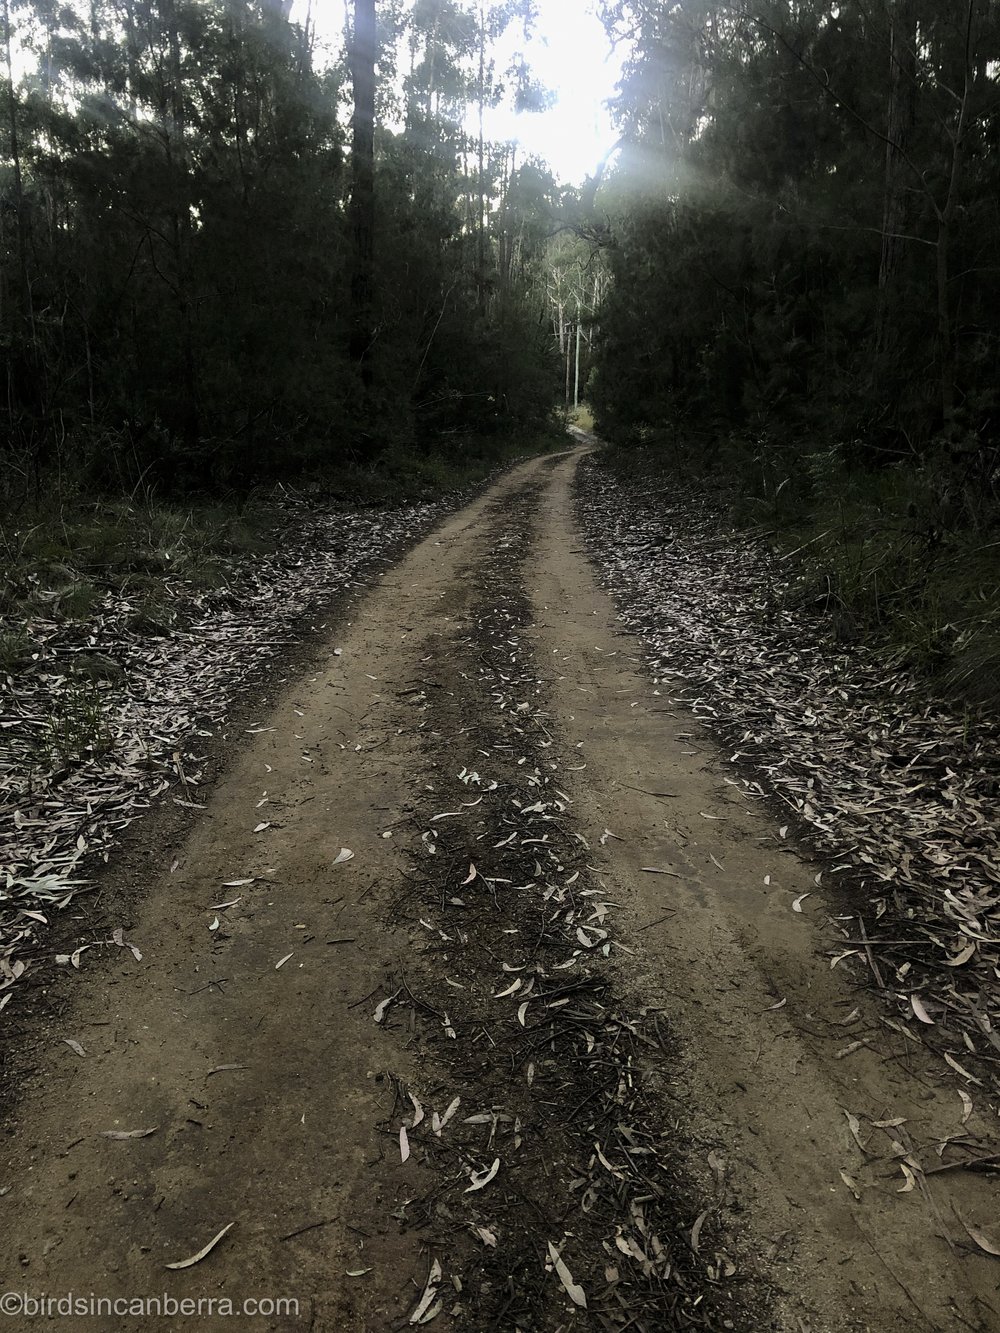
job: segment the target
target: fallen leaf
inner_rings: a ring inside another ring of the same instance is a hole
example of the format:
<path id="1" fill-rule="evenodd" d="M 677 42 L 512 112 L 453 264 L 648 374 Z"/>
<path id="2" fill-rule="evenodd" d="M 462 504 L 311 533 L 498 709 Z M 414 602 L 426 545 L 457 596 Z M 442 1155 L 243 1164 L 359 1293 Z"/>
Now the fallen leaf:
<path id="1" fill-rule="evenodd" d="M 851 1043 L 845 1047 L 839 1050 L 835 1054 L 835 1058 L 839 1060 L 844 1058 L 852 1054 L 865 1045 L 864 1041 L 858 1040 Z"/>
<path id="2" fill-rule="evenodd" d="M 438 1116 L 435 1111 L 432 1121 L 432 1127 L 436 1136 L 440 1137 L 443 1130 L 458 1110 L 461 1104 L 461 1097 L 455 1097 L 442 1116 Z"/>
<path id="3" fill-rule="evenodd" d="M 188 1259 L 165 1265 L 166 1269 L 177 1270 L 184 1269 L 194 1266 L 207 1256 L 232 1227 L 236 1223 L 232 1222 L 224 1227 L 200 1250 Z"/>
<path id="4" fill-rule="evenodd" d="M 854 1196 L 857 1202 L 861 1200 L 861 1195 L 860 1188 L 856 1181 L 844 1171 L 842 1169 L 839 1173 L 842 1180 Z"/>
<path id="5" fill-rule="evenodd" d="M 399 1142 L 401 1162 L 405 1163 L 408 1159 L 410 1155 L 410 1149 L 406 1127 L 401 1125 L 399 1132 Z"/>
<path id="6" fill-rule="evenodd" d="M 158 1126 L 145 1129 L 138 1129 L 129 1131 L 111 1130 L 100 1132 L 100 1136 L 113 1140 L 126 1140 L 137 1139 L 147 1137 L 157 1132 Z"/>
<path id="7" fill-rule="evenodd" d="M 569 1269 L 562 1259 L 556 1246 L 549 1242 L 548 1247 L 549 1257 L 562 1285 L 572 1302 L 580 1308 L 587 1309 L 587 1300 L 583 1288 L 575 1282 Z"/>
<path id="8" fill-rule="evenodd" d="M 910 996 L 910 1004 L 913 1012 L 916 1018 L 923 1023 L 929 1025 L 935 1025 L 935 1020 L 931 1018 L 922 1002 L 916 994 Z"/>
<path id="9" fill-rule="evenodd" d="M 615 1168 L 608 1160 L 604 1154 L 599 1143 L 595 1141 L 595 1153 L 602 1166 L 611 1174 L 620 1179 L 624 1179 L 622 1172 Z"/>
<path id="10" fill-rule="evenodd" d="M 464 1193 L 475 1192 L 481 1190 L 495 1178 L 500 1167 L 500 1159 L 496 1158 L 489 1169 L 478 1173 L 474 1172 L 471 1177 L 472 1183 L 465 1189 Z"/>
<path id="11" fill-rule="evenodd" d="M 342 847 L 332 864 L 335 866 L 348 861 L 354 858 L 355 854 L 350 848 Z"/>
<path id="12" fill-rule="evenodd" d="M 943 1056 L 948 1065 L 968 1081 L 980 1087 L 983 1086 L 981 1080 L 974 1076 L 968 1071 L 948 1052 L 944 1052 Z"/>
<path id="13" fill-rule="evenodd" d="M 913 1191 L 916 1185 L 916 1177 L 912 1169 L 904 1162 L 900 1162 L 899 1165 L 904 1178 L 904 1184 L 895 1191 L 898 1193 L 907 1193 Z"/>
<path id="14" fill-rule="evenodd" d="M 281 958 L 275 965 L 275 970 L 277 970 L 281 967 L 294 956 L 294 950 Z"/>
<path id="15" fill-rule="evenodd" d="M 956 1213 L 963 1227 L 976 1246 L 984 1253 L 996 1257 L 1000 1257 L 1000 1246 L 983 1232 L 975 1227 L 970 1226 L 956 1209 Z"/>
<path id="16" fill-rule="evenodd" d="M 974 942 L 962 949 L 960 953 L 946 960 L 945 965 L 949 967 L 959 967 L 970 961 L 977 951 L 977 946 Z"/>
<path id="17" fill-rule="evenodd" d="M 802 904 L 807 897 L 811 896 L 811 892 L 807 892 L 800 895 L 793 901 L 792 908 L 793 911 L 799 913 L 803 912 Z"/>
<path id="18" fill-rule="evenodd" d="M 856 1116 L 845 1110 L 844 1113 L 847 1119 L 850 1131 L 860 1150 L 867 1156 L 867 1150 L 861 1140 L 860 1135 L 860 1122 Z"/>
<path id="19" fill-rule="evenodd" d="M 441 1263 L 435 1258 L 432 1262 L 428 1278 L 422 1296 L 409 1318 L 410 1325 L 427 1323 L 436 1315 L 433 1309 L 442 1275 Z"/>
<path id="20" fill-rule="evenodd" d="M 699 1252 L 700 1234 L 703 1226 L 709 1214 L 709 1210 L 704 1210 L 699 1215 L 695 1221 L 692 1228 L 690 1238 L 691 1247 L 695 1254 Z"/>
<path id="21" fill-rule="evenodd" d="M 85 1057 L 86 1053 L 82 1045 L 74 1039 L 68 1039 L 64 1038 L 63 1040 L 80 1058 Z"/>

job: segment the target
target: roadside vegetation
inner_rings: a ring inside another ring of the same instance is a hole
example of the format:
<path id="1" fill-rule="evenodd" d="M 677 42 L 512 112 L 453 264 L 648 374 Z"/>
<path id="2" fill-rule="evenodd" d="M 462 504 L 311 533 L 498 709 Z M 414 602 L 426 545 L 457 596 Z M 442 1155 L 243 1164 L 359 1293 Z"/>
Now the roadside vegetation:
<path id="1" fill-rule="evenodd" d="M 616 167 L 597 193 L 595 237 L 611 275 L 598 316 L 600 329 L 589 392 L 600 432 L 624 450 L 646 449 L 661 465 L 714 487 L 729 518 L 764 533 L 799 575 L 791 596 L 828 618 L 832 634 L 846 643 L 873 636 L 938 690 L 969 705 L 1000 706 L 1000 439 L 998 432 L 1000 231 L 994 141 L 1000 118 L 997 11 L 976 1 L 904 0 L 894 3 L 721 4 L 705 0 L 665 8 L 642 0 L 606 4 L 609 27 L 633 43 L 617 106 L 624 144 Z"/>
<path id="2" fill-rule="evenodd" d="M 367 465 L 347 464 L 326 475 L 307 476 L 215 499 L 159 498 L 154 494 L 115 497 L 67 487 L 65 495 L 26 501 L 0 514 L 0 680 L 31 664 L 33 651 L 32 622 L 59 623 L 82 639 L 108 593 L 129 600 L 128 629 L 151 638 L 167 635 L 183 621 L 182 608 L 191 609 L 190 595 L 226 587 L 245 565 L 274 554 L 288 539 L 288 500 L 318 513 L 354 512 L 367 509 L 389 510 L 466 494 L 516 458 L 564 446 L 565 438 L 555 425 L 524 439 L 488 437 L 466 438 L 434 452 L 385 451 Z M 101 676 L 101 667 L 91 664 L 91 675 Z M 176 596 L 180 584 L 189 596 Z"/>
<path id="3" fill-rule="evenodd" d="M 344 52 L 319 48 L 312 20 L 290 21 L 287 5 L 183 0 L 171 5 L 71 4 L 54 13 L 36 0 L 6 10 L 0 33 L 7 52 L 0 130 L 0 169 L 9 224 L 0 241 L 0 356 L 5 388 L 0 410 L 0 554 L 15 585 L 24 568 L 51 566 L 59 607 L 79 611 L 103 578 L 160 574 L 179 560 L 210 582 L 217 554 L 266 539 L 252 498 L 281 483 L 356 502 L 395 503 L 468 485 L 554 427 L 564 372 L 549 322 L 546 277 L 548 218 L 562 194 L 543 164 L 517 160 L 516 147 L 468 129 L 502 101 L 541 108 L 547 103 L 522 59 L 496 55 L 530 30 L 530 4 L 393 6 L 358 0 Z"/>
<path id="4" fill-rule="evenodd" d="M 828 445 L 803 458 L 800 441 L 749 440 L 746 435 L 714 436 L 680 429 L 644 432 L 641 443 L 611 445 L 606 463 L 622 478 L 642 473 L 692 484 L 712 498 L 721 523 L 752 530 L 775 551 L 790 582 L 781 595 L 782 605 L 817 616 L 838 645 L 866 642 L 879 645 L 892 664 L 916 672 L 930 692 L 972 709 L 1000 710 L 1000 527 L 993 491 L 968 477 L 959 486 L 951 459 L 871 469 L 847 462 L 837 447 Z"/>

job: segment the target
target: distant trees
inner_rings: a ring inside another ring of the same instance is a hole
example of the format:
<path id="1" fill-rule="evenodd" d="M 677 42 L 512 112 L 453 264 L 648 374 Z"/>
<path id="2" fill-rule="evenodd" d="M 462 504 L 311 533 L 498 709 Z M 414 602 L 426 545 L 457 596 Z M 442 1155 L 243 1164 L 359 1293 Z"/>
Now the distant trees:
<path id="1" fill-rule="evenodd" d="M 558 391 L 558 374 L 546 336 L 542 240 L 509 263 L 510 202 L 519 178 L 507 146 L 493 146 L 468 129 L 469 109 L 486 91 L 493 27 L 479 39 L 482 6 L 442 0 L 388 0 L 376 16 L 373 0 L 358 0 L 347 66 L 318 67 L 311 29 L 291 22 L 286 0 L 97 0 L 57 7 L 44 0 L 3 0 L 0 64 L 0 340 L 4 391 L 0 401 L 0 491 L 14 498 L 53 475 L 96 486 L 225 487 L 464 432 L 534 427 L 544 420 Z M 395 73 L 396 52 L 410 47 L 410 73 Z M 348 161 L 346 110 L 355 102 Z"/>
<path id="2" fill-rule="evenodd" d="M 567 226 L 555 237 L 549 251 L 546 279 L 553 329 L 564 370 L 564 401 L 566 406 L 578 406 L 586 392 L 593 355 L 596 324 L 608 281 L 607 268 L 601 250 Z"/>
<path id="3" fill-rule="evenodd" d="M 1000 14 L 991 0 L 740 0 L 728 4 L 708 0 L 611 0 L 603 6 L 610 31 L 631 36 L 633 55 L 620 90 L 618 113 L 627 144 L 620 168 L 598 200 L 615 221 L 608 259 L 615 279 L 601 313 L 602 339 L 595 389 L 597 408 L 620 431 L 687 417 L 727 427 L 801 426 L 869 458 L 911 456 L 941 441 L 987 465 L 998 434 L 1000 367 L 1000 179 L 994 148 L 1000 123 Z"/>

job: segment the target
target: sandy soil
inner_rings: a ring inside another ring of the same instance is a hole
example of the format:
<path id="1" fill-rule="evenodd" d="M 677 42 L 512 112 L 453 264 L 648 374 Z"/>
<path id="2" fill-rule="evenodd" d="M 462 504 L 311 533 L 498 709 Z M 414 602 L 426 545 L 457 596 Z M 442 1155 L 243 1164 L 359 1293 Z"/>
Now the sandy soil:
<path id="1" fill-rule="evenodd" d="M 298 1313 L 114 1314 L 53 1319 L 63 1329 L 253 1328 L 381 1333 L 420 1320 L 459 1330 L 735 1328 L 813 1330 L 998 1329 L 1000 1263 L 954 1238 L 995 1218 L 991 1178 L 960 1171 L 922 1176 L 904 1193 L 907 1154 L 971 1130 L 954 1088 L 880 1040 L 878 1015 L 819 954 L 835 907 L 763 806 L 750 803 L 700 727 L 645 676 L 635 641 L 618 634 L 614 608 L 594 581 L 572 513 L 575 452 L 522 465 L 412 551 L 332 635 L 322 667 L 296 680 L 258 722 L 181 847 L 166 846 L 126 939 L 134 944 L 59 981 L 62 1020 L 37 1032 L 36 1073 L 15 1102 L 0 1158 L 0 1288 L 33 1294 L 213 1301 L 296 1300 Z M 216 1247 L 195 1266 L 169 1269 L 231 1225 Z M 5 1324 L 20 1330 L 46 1323 L 13 1311 Z M 109 1139 L 107 1131 L 156 1130 L 143 1137 Z M 549 1246 L 582 1302 L 572 1301 Z"/>

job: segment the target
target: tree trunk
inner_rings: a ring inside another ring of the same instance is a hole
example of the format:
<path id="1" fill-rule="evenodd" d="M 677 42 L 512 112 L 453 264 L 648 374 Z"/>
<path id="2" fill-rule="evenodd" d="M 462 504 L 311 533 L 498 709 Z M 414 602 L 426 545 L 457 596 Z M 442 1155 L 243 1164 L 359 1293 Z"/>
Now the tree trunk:
<path id="1" fill-rule="evenodd" d="M 373 305 L 375 209 L 374 164 L 376 29 L 375 0 L 354 0 L 354 26 L 350 55 L 354 103 L 352 135 L 350 219 L 354 250 L 351 290 L 350 358 L 360 366 L 363 384 L 367 390 L 372 382 L 371 350 L 375 335 Z"/>
<path id="2" fill-rule="evenodd" d="M 478 121 L 478 174 L 477 178 L 478 200 L 477 273 L 477 303 L 481 312 L 485 306 L 486 228 L 485 183 L 485 141 L 484 134 L 486 47 L 486 8 L 484 0 L 480 0 L 479 13 L 479 52 L 477 101 Z"/>
<path id="3" fill-rule="evenodd" d="M 24 195 L 16 96 L 14 87 L 12 63 L 12 35 L 9 0 L 3 0 L 4 50 L 7 80 L 10 150 L 13 173 L 18 265 L 21 293 L 21 314 L 28 328 L 33 343 L 35 337 L 32 293 L 28 265 L 27 219 Z"/>
<path id="4" fill-rule="evenodd" d="M 873 360 L 873 376 L 877 385 L 894 345 L 894 325 L 898 311 L 898 271 L 902 245 L 901 235 L 906 231 L 906 187 L 909 182 L 908 169 L 904 160 L 914 123 L 916 78 L 916 20 L 914 0 L 895 0 L 891 12 L 889 89 L 887 110 L 882 235 L 876 319 L 875 356 Z"/>
<path id="5" fill-rule="evenodd" d="M 940 389 L 942 425 L 947 431 L 953 419 L 955 403 L 955 361 L 949 290 L 949 272 L 950 218 L 942 214 L 938 223 L 936 256 L 937 314 L 940 372 Z"/>
<path id="6" fill-rule="evenodd" d="M 938 212 L 936 271 L 940 381 L 940 398 L 943 428 L 947 433 L 953 426 L 956 401 L 956 358 L 955 335 L 951 317 L 950 266 L 951 231 L 962 187 L 965 162 L 966 136 L 968 131 L 974 74 L 974 27 L 977 10 L 977 0 L 968 0 L 965 28 L 964 83 L 958 118 L 952 142 L 952 157 L 947 193 L 943 207 Z"/>
<path id="7" fill-rule="evenodd" d="M 580 400 L 580 369 L 581 347 L 581 331 L 582 325 L 578 314 L 576 337 L 575 372 L 574 407 L 578 409 Z"/>
<path id="8" fill-rule="evenodd" d="M 200 436 L 200 421 L 197 364 L 195 349 L 191 264 L 191 208 L 182 58 L 179 27 L 174 0 L 163 6 L 170 57 L 166 155 L 171 188 L 171 229 L 176 268 L 176 295 L 181 323 L 183 396 L 179 411 L 186 443 L 194 444 Z"/>

